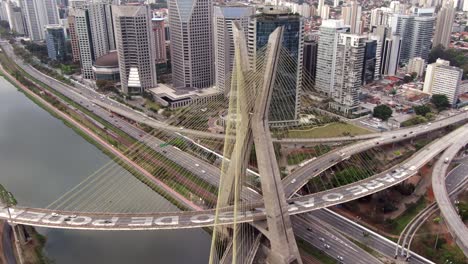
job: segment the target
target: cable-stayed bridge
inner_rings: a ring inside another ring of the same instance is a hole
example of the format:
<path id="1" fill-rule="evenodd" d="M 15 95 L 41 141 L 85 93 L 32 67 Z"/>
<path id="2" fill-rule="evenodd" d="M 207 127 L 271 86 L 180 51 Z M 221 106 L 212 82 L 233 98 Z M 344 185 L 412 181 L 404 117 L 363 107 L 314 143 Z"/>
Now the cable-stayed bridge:
<path id="1" fill-rule="evenodd" d="M 271 138 L 268 125 L 269 101 L 276 94 L 285 101 L 276 99 L 276 103 L 291 103 L 286 91 L 274 87 L 287 87 L 289 69 L 296 67 L 279 43 L 281 29 L 271 40 L 271 45 L 260 52 L 254 65 L 237 59 L 229 103 L 225 134 L 217 135 L 206 131 L 206 120 L 203 114 L 209 108 L 220 108 L 226 101 L 220 100 L 194 106 L 173 114 L 168 125 L 152 121 L 146 117 L 129 115 L 119 108 L 97 99 L 93 102 L 122 116 L 155 127 L 150 136 L 141 137 L 138 143 L 127 146 L 124 154 L 128 157 L 107 165 L 46 208 L 9 207 L 1 212 L 0 216 L 14 223 L 55 228 L 101 230 L 142 230 L 214 227 L 212 256 L 217 256 L 228 246 L 227 237 L 234 235 L 234 248 L 240 248 L 237 241 L 253 241 L 258 239 L 247 229 L 235 226 L 250 223 L 268 237 L 271 244 L 284 244 L 284 239 L 290 239 L 289 215 L 304 213 L 357 199 L 388 188 L 409 178 L 421 167 L 447 148 L 467 137 L 467 126 L 462 127 L 424 147 L 410 157 L 380 171 L 368 159 L 369 153 L 377 155 L 382 146 L 411 139 L 465 121 L 468 116 L 466 112 L 425 125 L 376 134 L 340 137 L 331 139 Z M 313 154 L 308 154 L 308 162 L 281 179 L 277 162 L 277 151 L 272 142 L 289 143 L 317 143 L 364 140 L 335 150 L 319 145 Z M 335 179 L 326 172 L 352 160 L 364 165 L 367 176 L 363 177 L 355 173 L 356 178 L 337 187 L 326 186 Z M 294 194 L 314 179 L 324 174 L 331 178 L 322 180 L 323 190 L 293 198 Z M 168 199 L 185 211 L 176 211 L 173 207 L 152 202 L 148 189 Z M 297 251 L 294 244 L 288 251 L 280 253 L 284 264 L 297 260 Z M 239 35 L 236 45 L 237 57 L 246 52 Z M 313 86 L 304 78 L 303 89 Z"/>

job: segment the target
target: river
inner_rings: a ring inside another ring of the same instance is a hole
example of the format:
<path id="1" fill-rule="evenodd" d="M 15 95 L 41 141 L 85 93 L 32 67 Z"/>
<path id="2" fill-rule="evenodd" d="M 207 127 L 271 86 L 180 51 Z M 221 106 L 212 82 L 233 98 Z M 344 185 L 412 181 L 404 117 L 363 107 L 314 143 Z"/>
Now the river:
<path id="1" fill-rule="evenodd" d="M 0 183 L 13 193 L 19 205 L 39 207 L 47 206 L 65 192 L 111 160 L 93 145 L 89 143 L 60 121 L 38 106 L 0 76 Z M 108 263 L 118 264 L 123 263 L 207 263 L 211 237 L 201 229 L 158 231 L 78 231 L 41 228 L 37 230 L 48 238 L 45 247 L 45 254 L 57 264 Z"/>

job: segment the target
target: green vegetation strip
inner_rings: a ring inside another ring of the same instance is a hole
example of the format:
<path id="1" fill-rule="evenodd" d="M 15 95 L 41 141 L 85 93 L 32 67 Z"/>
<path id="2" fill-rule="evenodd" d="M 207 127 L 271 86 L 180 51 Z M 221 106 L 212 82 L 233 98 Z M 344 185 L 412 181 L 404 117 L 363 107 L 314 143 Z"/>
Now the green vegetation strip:
<path id="1" fill-rule="evenodd" d="M 338 262 L 320 250 L 314 247 L 301 238 L 296 238 L 296 242 L 297 242 L 299 248 L 303 249 L 306 252 L 311 255 L 322 263 L 325 264 L 334 264 Z"/>
<path id="2" fill-rule="evenodd" d="M 290 130 L 286 137 L 293 138 L 318 138 L 337 137 L 349 135 L 360 135 L 372 133 L 369 130 L 350 124 L 339 122 L 332 123 L 321 127 L 315 127 L 310 129 L 304 130 Z"/>

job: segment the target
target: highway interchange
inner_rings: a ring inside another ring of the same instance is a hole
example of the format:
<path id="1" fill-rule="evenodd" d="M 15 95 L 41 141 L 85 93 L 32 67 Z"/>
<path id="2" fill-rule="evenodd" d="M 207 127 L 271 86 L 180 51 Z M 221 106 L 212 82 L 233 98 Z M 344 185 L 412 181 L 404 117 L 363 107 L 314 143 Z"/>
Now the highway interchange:
<path id="1" fill-rule="evenodd" d="M 193 164 L 197 163 L 200 164 L 199 171 L 196 175 L 215 186 L 219 185 L 219 169 L 190 155 L 170 147 L 163 150 L 158 146 L 163 142 L 154 137 L 141 137 L 144 132 L 138 128 L 126 122 L 110 117 L 109 112 L 97 105 L 100 104 L 106 104 L 107 108 L 116 107 L 134 114 L 133 110 L 114 101 L 100 95 L 92 90 L 84 89 L 72 89 L 38 73 L 34 77 L 51 86 L 58 91 L 76 102 L 83 102 L 82 105 L 102 118 L 111 123 L 116 124 L 125 132 L 134 137 L 149 144 L 152 148 L 190 171 L 194 171 Z M 410 128 L 376 134 L 366 135 L 362 137 L 342 137 L 331 140 L 327 139 L 323 142 L 365 139 L 373 139 L 367 141 L 352 145 L 338 151 L 330 153 L 328 157 L 321 157 L 315 162 L 311 163 L 312 166 L 304 166 L 284 180 L 285 188 L 286 193 L 290 196 L 313 176 L 317 175 L 327 167 L 330 167 L 339 162 L 343 158 L 342 153 L 346 153 L 346 156 L 374 147 L 376 143 L 385 144 L 392 142 L 419 135 L 462 120 L 467 118 L 467 112 L 432 124 L 432 126 L 425 126 L 417 128 Z M 88 225 L 108 228 L 109 224 L 102 221 L 91 219 L 90 223 L 82 225 L 80 221 L 74 220 L 69 223 L 70 228 L 74 226 L 80 228 Z M 136 226 L 146 226 L 142 229 L 148 229 L 148 218 L 145 216 L 134 216 L 135 218 L 128 221 L 129 224 L 133 223 Z M 296 205 L 310 209 L 312 203 L 309 196 L 308 201 L 296 199 Z M 288 139 L 279 141 L 291 143 L 312 142 L 302 139 Z M 210 216 L 205 218 L 201 218 L 195 221 L 201 224 L 209 223 Z M 325 198 L 325 202 L 342 202 L 343 199 L 336 199 L 340 196 L 331 196 L 333 201 L 328 201 Z M 168 215 L 163 220 L 159 219 L 159 225 L 167 226 Z M 154 216 L 152 220 L 154 223 L 158 223 L 158 216 Z M 41 220 L 43 224 L 48 221 L 44 221 L 47 217 L 47 212 Z M 35 220 L 39 217 L 35 212 L 31 212 Z M 290 183 L 292 178 L 296 179 L 295 184 Z M 106 219 L 111 216 L 103 214 L 104 218 L 99 219 Z M 18 222 L 24 216 L 19 215 L 17 218 Z M 31 66 L 22 64 L 23 69 Z M 88 222 L 88 219 L 82 219 L 83 223 Z M 190 131 L 182 131 L 186 134 L 190 134 Z M 252 195 L 255 201 L 258 196 Z M 35 69 L 29 69 L 28 72 L 35 71 Z M 31 222 L 39 223 L 38 219 Z M 368 182 L 367 187 L 373 187 Z M 53 220 L 48 222 L 53 225 Z M 94 104 L 88 102 L 94 100 Z M 120 222 L 120 218 L 114 222 Z M 141 116 L 142 120 L 147 117 Z M 39 214 L 45 212 L 40 210 Z M 202 169 L 206 173 L 201 173 Z M 315 210 L 318 206 L 313 206 Z M 364 190 L 361 186 L 360 191 Z M 372 191 L 372 188 L 367 189 Z M 315 205 L 317 200 L 314 200 Z"/>
<path id="2" fill-rule="evenodd" d="M 449 196 L 445 182 L 445 178 L 450 162 L 460 150 L 464 148 L 468 142 L 468 137 L 458 139 L 456 143 L 451 146 L 443 153 L 442 158 L 437 161 L 434 167 L 432 179 L 432 183 L 434 195 L 443 217 L 452 236 L 465 255 L 468 256 L 468 229 L 458 214 Z"/>

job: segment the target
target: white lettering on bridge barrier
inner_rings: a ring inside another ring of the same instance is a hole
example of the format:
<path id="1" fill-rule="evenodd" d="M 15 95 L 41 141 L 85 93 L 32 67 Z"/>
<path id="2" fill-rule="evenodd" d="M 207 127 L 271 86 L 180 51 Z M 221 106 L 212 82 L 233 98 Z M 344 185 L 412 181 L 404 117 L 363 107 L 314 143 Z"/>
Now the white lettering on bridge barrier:
<path id="1" fill-rule="evenodd" d="M 9 213 L 6 208 L 0 209 L 0 218 L 5 219 L 11 219 L 15 222 L 22 224 L 40 225 L 44 226 L 72 228 L 75 227 L 86 228 L 86 227 L 102 229 L 111 228 L 152 228 L 156 229 L 161 228 L 171 228 L 197 226 L 210 226 L 216 223 L 223 224 L 231 224 L 235 222 L 246 222 L 264 219 L 266 214 L 264 207 L 258 207 L 235 213 L 231 211 L 220 212 L 216 222 L 216 214 L 204 212 L 197 212 L 158 216 L 105 216 L 95 217 L 88 215 L 70 215 L 62 214 L 58 211 L 53 213 L 35 209 L 29 210 L 10 208 Z M 330 203 L 335 204 L 364 196 L 371 192 L 386 188 L 402 180 L 411 173 L 415 171 L 415 167 L 411 167 L 408 172 L 403 169 L 396 169 L 385 175 L 377 177 L 360 184 L 342 188 L 322 192 L 289 202 L 287 211 L 293 214 L 308 211 L 330 205 Z"/>

